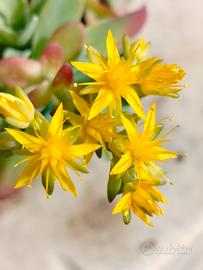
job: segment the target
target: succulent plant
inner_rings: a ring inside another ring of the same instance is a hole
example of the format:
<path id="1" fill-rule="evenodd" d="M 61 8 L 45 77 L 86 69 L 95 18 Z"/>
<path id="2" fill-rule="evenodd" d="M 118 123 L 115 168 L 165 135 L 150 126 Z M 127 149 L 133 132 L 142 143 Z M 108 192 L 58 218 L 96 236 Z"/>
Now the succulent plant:
<path id="1" fill-rule="evenodd" d="M 84 43 L 90 44 L 104 53 L 105 36 L 110 27 L 116 37 L 119 41 L 124 32 L 132 36 L 136 34 L 140 30 L 144 23 L 146 16 L 146 11 L 145 6 L 128 14 L 118 15 L 118 7 L 123 8 L 123 1 L 100 1 L 104 3 L 92 0 L 58 0 L 57 2 L 53 0 L 9 0 L 0 2 L 0 53 L 1 57 L 0 64 L 0 85 L 3 91 L 7 91 L 11 88 L 18 86 L 22 87 L 30 96 L 35 106 L 39 107 L 43 107 L 47 105 L 49 101 L 47 98 L 50 94 L 50 84 L 57 72 L 65 62 L 69 62 L 77 58 L 84 58 L 83 49 Z M 84 80 L 80 73 L 76 73 L 77 79 Z"/>
<path id="2" fill-rule="evenodd" d="M 144 6 L 138 10 L 135 10 L 130 13 L 124 12 L 127 1 L 116 1 L 110 0 L 106 1 L 86 0 L 8 0 L 4 1 L 0 1 L 0 91 L 8 94 L 13 94 L 16 87 L 21 87 L 31 100 L 35 108 L 37 108 L 44 114 L 50 113 L 52 109 L 62 99 L 65 109 L 71 109 L 74 105 L 69 93 L 66 88 L 71 86 L 74 77 L 75 81 L 79 82 L 83 82 L 88 78 L 83 74 L 73 69 L 68 63 L 73 60 L 83 60 L 87 58 L 83 49 L 85 43 L 95 47 L 105 54 L 105 40 L 108 30 L 111 29 L 115 37 L 120 41 L 124 33 L 133 36 L 137 34 L 144 24 L 146 17 L 146 9 Z M 6 124 L 4 119 L 0 117 L 0 133 L 5 139 L 4 128 Z M 10 137 L 6 138 L 10 147 Z M 0 151 L 2 156 L 4 149 Z M 8 147 L 6 152 L 9 155 Z M 4 141 L 3 145 L 8 145 Z M 0 163 L 0 172 L 2 167 Z"/>

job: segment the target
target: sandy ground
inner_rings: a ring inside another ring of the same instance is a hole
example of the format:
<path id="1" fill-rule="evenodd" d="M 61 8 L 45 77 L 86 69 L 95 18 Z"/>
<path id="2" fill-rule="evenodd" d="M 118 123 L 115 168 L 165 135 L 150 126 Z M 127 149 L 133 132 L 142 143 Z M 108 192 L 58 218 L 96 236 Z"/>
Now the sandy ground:
<path id="1" fill-rule="evenodd" d="M 203 198 L 202 194 L 203 186 L 203 99 L 202 90 L 203 86 L 202 63 L 203 37 L 202 32 L 203 18 L 202 14 L 203 4 L 201 0 L 192 1 L 188 0 L 147 0 L 149 17 L 144 30 L 140 35 L 152 42 L 152 54 L 165 58 L 165 62 L 177 63 L 185 68 L 187 75 L 185 80 L 188 84 L 188 88 L 182 92 L 181 99 L 175 100 L 166 98 L 158 99 L 160 117 L 169 116 L 175 118 L 175 124 L 182 125 L 171 137 L 172 141 L 170 145 L 172 149 L 183 152 L 187 152 L 188 157 L 180 161 L 169 161 L 167 168 L 170 177 L 174 182 L 173 186 L 167 185 L 162 188 L 163 193 L 168 197 L 169 205 L 165 207 L 167 213 L 162 217 L 153 219 L 154 228 L 149 228 L 135 217 L 129 226 L 124 226 L 120 218 L 111 215 L 113 205 L 109 205 L 106 201 L 106 187 L 108 167 L 108 163 L 104 162 L 102 164 L 95 158 L 90 165 L 90 174 L 78 185 L 80 197 L 76 200 L 69 195 L 57 189 L 52 199 L 46 200 L 41 187 L 38 182 L 32 189 L 25 189 L 23 193 L 9 201 L 1 202 L 0 209 L 0 270 L 7 270 L 116 270 L 169 270 L 174 269 L 178 270 L 187 269 L 199 270 L 203 269 L 203 259 L 202 255 L 203 245 Z M 147 104 L 151 103 L 155 98 L 147 99 Z"/>

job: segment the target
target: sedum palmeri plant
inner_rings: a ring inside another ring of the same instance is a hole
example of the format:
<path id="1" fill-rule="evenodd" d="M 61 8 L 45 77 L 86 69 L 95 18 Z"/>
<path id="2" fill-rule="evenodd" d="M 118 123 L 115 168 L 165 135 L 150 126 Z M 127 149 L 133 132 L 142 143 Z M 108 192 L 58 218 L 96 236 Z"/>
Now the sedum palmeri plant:
<path id="1" fill-rule="evenodd" d="M 80 173 L 88 173 L 87 166 L 95 152 L 99 159 L 104 154 L 110 163 L 109 177 L 107 189 L 108 199 L 110 203 L 117 197 L 119 198 L 113 210 L 113 214 L 121 213 L 125 224 L 129 223 L 131 219 L 131 212 L 151 226 L 149 216 L 156 215 L 162 215 L 164 211 L 159 204 L 168 202 L 156 187 L 166 182 L 167 176 L 159 164 L 170 158 L 176 158 L 177 154 L 163 147 L 171 130 L 164 133 L 164 122 L 156 120 L 156 106 L 154 102 L 146 112 L 141 101 L 145 96 L 154 95 L 177 97 L 182 87 L 178 84 L 184 75 L 184 71 L 178 66 L 174 64 L 166 64 L 155 57 L 148 58 L 149 43 L 142 39 L 132 43 L 127 35 L 123 37 L 123 50 L 119 52 L 116 41 L 110 29 L 106 38 L 106 54 L 101 53 L 90 45 L 85 45 L 86 54 L 89 61 L 77 61 L 71 62 L 72 66 L 83 74 L 83 79 L 74 81 L 65 87 L 66 76 L 70 77 L 70 73 L 66 74 L 63 67 L 53 79 L 51 91 L 55 98 L 50 101 L 52 119 L 48 113 L 42 113 L 31 105 L 25 94 L 18 87 L 17 91 L 18 95 L 0 93 L 0 111 L 7 122 L 5 129 L 7 136 L 7 140 L 16 142 L 9 148 L 10 153 L 25 156 L 16 166 L 22 163 L 27 163 L 16 185 L 17 188 L 27 185 L 31 186 L 34 179 L 40 176 L 48 198 L 54 192 L 54 182 L 58 181 L 63 189 L 76 196 L 77 192 L 73 182 L 69 175 L 70 169 L 80 177 Z M 59 94 L 56 85 L 60 85 L 69 95 L 68 103 L 64 96 Z"/>

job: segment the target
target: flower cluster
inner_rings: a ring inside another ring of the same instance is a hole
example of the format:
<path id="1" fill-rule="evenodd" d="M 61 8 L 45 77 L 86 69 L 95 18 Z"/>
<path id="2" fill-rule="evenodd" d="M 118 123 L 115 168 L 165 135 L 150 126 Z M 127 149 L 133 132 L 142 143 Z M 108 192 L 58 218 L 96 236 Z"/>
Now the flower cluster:
<path id="1" fill-rule="evenodd" d="M 175 152 L 170 151 L 163 147 L 167 136 L 170 132 L 162 134 L 164 127 L 163 122 L 156 122 L 156 104 L 154 103 L 145 114 L 141 99 L 149 95 L 159 95 L 177 97 L 182 87 L 176 84 L 184 77 L 184 71 L 175 64 L 165 64 L 155 57 L 148 58 L 149 43 L 141 39 L 132 44 L 126 35 L 123 39 L 123 50 L 120 54 L 115 43 L 117 42 L 109 30 L 106 40 L 107 55 L 103 55 L 91 46 L 85 44 L 85 47 L 89 62 L 71 62 L 72 66 L 85 75 L 85 80 L 75 82 L 68 87 L 70 106 L 64 105 L 63 97 L 57 96 L 60 102 L 49 123 L 45 116 L 33 107 L 24 92 L 18 89 L 18 96 L 4 93 L 0 93 L 0 111 L 9 126 L 5 127 L 7 133 L 18 142 L 13 151 L 18 154 L 26 157 L 16 165 L 26 162 L 28 163 L 15 187 L 30 185 L 37 176 L 41 176 L 43 185 L 46 191 L 47 196 L 51 195 L 54 189 L 54 184 L 57 179 L 62 188 L 76 196 L 77 192 L 73 182 L 70 177 L 67 168 L 79 175 L 79 172 L 87 173 L 87 166 L 94 152 L 101 158 L 102 152 L 109 158 L 111 166 L 107 190 L 108 199 L 111 203 L 118 194 L 122 196 L 115 206 L 113 214 L 122 213 L 124 223 L 129 224 L 132 212 L 146 223 L 151 226 L 148 216 L 163 214 L 163 209 L 159 206 L 159 202 L 167 203 L 165 197 L 158 191 L 157 186 L 165 182 L 166 177 L 165 172 L 156 164 L 177 156 Z M 127 103 L 132 110 L 123 109 Z M 53 95 L 57 94 L 53 90 Z"/>

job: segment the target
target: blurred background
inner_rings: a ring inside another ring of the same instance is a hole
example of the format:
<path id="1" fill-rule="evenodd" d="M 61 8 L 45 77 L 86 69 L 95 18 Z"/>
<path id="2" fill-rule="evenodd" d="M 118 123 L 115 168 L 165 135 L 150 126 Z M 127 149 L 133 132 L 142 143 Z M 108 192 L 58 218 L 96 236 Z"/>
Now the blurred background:
<path id="1" fill-rule="evenodd" d="M 58 188 L 48 201 L 39 182 L 35 182 L 32 189 L 27 188 L 6 199 L 0 201 L 0 270 L 12 270 L 16 269 L 29 270 L 128 270 L 151 269 L 155 270 L 188 269 L 199 270 L 203 269 L 203 213 L 202 209 L 203 201 L 203 168 L 202 164 L 203 156 L 203 98 L 202 91 L 203 87 L 202 64 L 203 37 L 202 32 L 203 18 L 202 14 L 203 4 L 201 0 L 192 1 L 182 0 L 175 1 L 169 0 L 137 1 L 130 0 L 125 6 L 125 12 L 129 12 L 145 3 L 147 8 L 147 19 L 143 29 L 136 35 L 150 41 L 152 45 L 150 54 L 163 58 L 166 63 L 176 63 L 185 69 L 187 75 L 184 81 L 189 85 L 181 94 L 179 99 L 149 97 L 145 101 L 146 107 L 156 99 L 158 105 L 160 118 L 167 116 L 174 118 L 174 123 L 181 126 L 171 136 L 170 147 L 174 150 L 187 153 L 187 157 L 169 161 L 166 167 L 169 176 L 174 184 L 162 186 L 161 190 L 166 196 L 169 203 L 165 208 L 166 212 L 164 216 L 152 218 L 153 228 L 148 227 L 134 216 L 129 226 L 123 225 L 121 217 L 110 215 L 114 205 L 107 203 L 106 193 L 109 165 L 106 161 L 101 162 L 95 157 L 91 162 L 89 168 L 90 173 L 84 177 L 82 182 L 78 183 L 79 197 L 75 199 Z M 16 177 L 17 171 L 10 167 L 9 176 Z"/>

